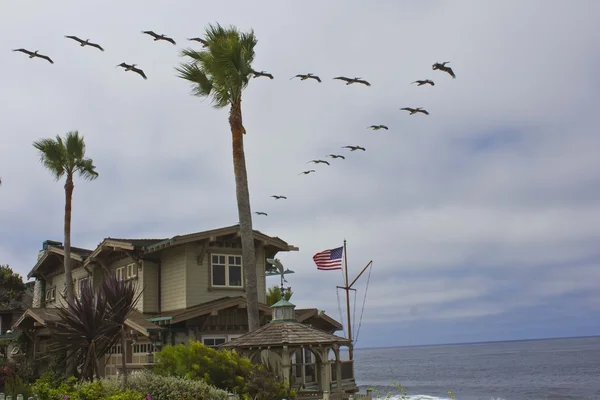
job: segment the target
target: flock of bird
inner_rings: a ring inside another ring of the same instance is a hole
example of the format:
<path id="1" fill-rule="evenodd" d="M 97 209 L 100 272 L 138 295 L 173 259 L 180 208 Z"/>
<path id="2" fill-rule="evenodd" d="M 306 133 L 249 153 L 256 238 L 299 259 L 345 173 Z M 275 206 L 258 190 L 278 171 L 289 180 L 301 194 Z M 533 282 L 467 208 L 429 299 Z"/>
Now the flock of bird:
<path id="1" fill-rule="evenodd" d="M 370 88 L 371 83 L 361 77 L 352 77 L 339 76 L 332 79 L 342 81 L 347 85 L 360 84 Z M 48 56 L 39 53 L 39 50 L 33 51 L 22 48 L 12 50 L 15 52 L 20 52 L 28 55 L 30 59 L 39 58 L 48 61 L 51 65 L 55 62 Z M 104 52 L 105 50 L 101 45 L 91 42 L 89 38 L 84 40 L 72 35 L 67 35 L 65 38 L 75 41 L 82 47 L 90 46 Z M 163 34 L 158 34 L 151 30 L 149 31 L 142 31 L 142 34 L 151 36 L 155 42 L 160 41 L 164 41 L 176 46 L 176 40 Z M 126 71 L 131 71 L 140 75 L 144 79 L 148 79 L 143 69 L 137 68 L 137 64 L 122 62 L 115 67 L 121 67 Z M 453 78 L 457 78 L 451 67 L 447 66 L 450 62 L 437 62 L 432 65 L 432 69 L 441 71 L 446 73 Z M 312 73 L 298 74 L 289 79 L 299 78 L 302 81 L 313 80 L 322 84 L 322 79 L 318 76 Z M 410 113 L 408 115 L 414 115 L 418 113 L 429 115 L 428 111 L 422 107 L 404 107 L 399 109 Z M 253 78 L 265 77 L 270 79 L 274 79 L 273 74 L 263 71 L 258 71 L 252 70 L 250 73 Z M 341 147 L 352 152 L 357 151 L 366 151 L 365 147 L 357 145 L 350 145 Z M 431 79 L 425 79 L 412 82 L 418 86 L 429 85 L 433 87 L 435 84 Z M 203 47 L 208 47 L 208 42 L 200 37 L 193 37 L 186 40 L 201 43 Z M 307 162 L 311 164 L 320 164 L 331 165 L 329 161 L 321 159 L 314 159 Z M 381 129 L 388 130 L 388 126 L 381 124 L 377 125 L 372 125 L 366 128 L 371 129 L 376 131 Z M 332 153 L 325 156 L 334 159 L 340 159 L 345 160 L 346 156 Z M 299 175 L 308 175 L 317 171 L 313 169 L 302 171 Z M 287 199 L 287 197 L 282 195 L 271 195 L 276 200 Z M 268 214 L 263 211 L 256 211 L 255 215 L 267 216 Z"/>
<path id="2" fill-rule="evenodd" d="M 333 77 L 334 80 L 338 80 L 346 82 L 346 86 L 356 83 L 370 87 L 371 83 L 361 77 L 357 77 L 351 78 L 343 76 Z M 457 78 L 452 68 L 446 65 L 451 62 L 447 61 L 442 63 L 437 62 L 432 65 L 432 69 L 445 72 L 453 78 Z M 298 77 L 302 82 L 310 79 L 322 84 L 321 78 L 312 73 L 294 75 L 290 80 Z M 404 107 L 399 110 L 408 111 L 410 116 L 419 113 L 429 115 L 428 111 L 422 107 Z M 270 79 L 274 79 L 273 75 L 265 71 L 252 71 L 253 78 L 266 77 Z M 420 86 L 426 85 L 435 86 L 435 83 L 428 78 L 423 80 L 417 80 L 411 83 Z M 349 145 L 341 147 L 352 152 L 360 150 L 364 152 L 367 148 L 357 145 Z M 371 129 L 375 131 L 380 130 L 389 130 L 388 126 L 381 124 L 368 126 L 367 129 Z M 329 161 L 321 159 L 313 159 L 307 163 L 331 165 Z M 328 154 L 326 157 L 345 160 L 346 156 L 339 154 Z M 308 175 L 317 171 L 313 169 L 302 171 L 299 175 Z M 271 195 L 276 200 L 288 198 L 286 196 L 278 195 Z M 263 211 L 256 211 L 255 215 L 267 216 L 268 214 Z"/>

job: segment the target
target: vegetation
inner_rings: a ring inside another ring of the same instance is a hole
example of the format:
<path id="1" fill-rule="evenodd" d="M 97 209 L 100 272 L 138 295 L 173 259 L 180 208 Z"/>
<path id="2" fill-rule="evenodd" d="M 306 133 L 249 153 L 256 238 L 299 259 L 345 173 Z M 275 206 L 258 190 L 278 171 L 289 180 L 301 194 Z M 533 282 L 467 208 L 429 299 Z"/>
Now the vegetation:
<path id="1" fill-rule="evenodd" d="M 26 291 L 26 287 L 21 276 L 12 270 L 9 265 L 0 265 L 0 308 L 15 308 L 20 306 L 20 303 Z"/>
<path id="2" fill-rule="evenodd" d="M 277 400 L 294 396 L 277 377 L 261 365 L 254 364 L 248 359 L 231 350 L 223 349 L 218 350 L 204 345 L 197 341 L 190 341 L 187 347 L 182 344 L 174 346 L 165 346 L 156 357 L 155 373 L 162 376 L 171 376 L 196 380 L 202 380 L 211 385 L 233 392 L 246 399 L 253 399 L 258 396 L 259 400 Z"/>
<path id="3" fill-rule="evenodd" d="M 141 292 L 136 295 L 136 286 L 133 281 L 125 280 L 118 280 L 114 274 L 106 274 L 99 291 L 93 289 L 91 284 L 82 285 L 79 296 L 72 301 L 66 299 L 68 306 L 64 308 L 58 308 L 59 321 L 48 325 L 53 337 L 54 342 L 49 349 L 51 353 L 59 354 L 66 353 L 67 362 L 72 361 L 79 369 L 80 377 L 84 380 L 91 380 L 100 377 L 98 359 L 108 352 L 122 337 L 123 327 L 125 320 L 139 299 Z"/>
<path id="4" fill-rule="evenodd" d="M 68 304 L 72 304 L 74 297 L 74 290 L 72 276 L 70 250 L 72 199 L 74 184 L 73 180 L 75 173 L 88 180 L 92 180 L 98 177 L 93 161 L 85 158 L 86 149 L 83 136 L 80 138 L 78 131 L 71 131 L 63 138 L 57 135 L 55 139 L 48 138 L 33 142 L 33 145 L 39 152 L 41 162 L 51 173 L 57 181 L 64 177 L 66 178 L 64 187 L 65 191 L 64 239 L 64 266 L 66 282 L 66 291 Z"/>
<path id="5" fill-rule="evenodd" d="M 215 108 L 229 107 L 229 121 L 232 138 L 233 161 L 242 250 L 246 294 L 249 332 L 257 329 L 260 325 L 258 303 L 258 290 L 253 232 L 248 182 L 243 141 L 243 135 L 247 133 L 243 125 L 241 103 L 243 90 L 247 87 L 252 69 L 251 66 L 255 56 L 254 48 L 258 42 L 253 31 L 242 33 L 234 27 L 225 28 L 218 24 L 208 26 L 204 37 L 208 45 L 204 50 L 185 49 L 181 54 L 189 60 L 176 68 L 180 77 L 192 83 L 192 92 L 195 96 L 211 98 Z"/>
<path id="6" fill-rule="evenodd" d="M 280 286 L 273 286 L 268 288 L 266 297 L 266 301 L 267 305 L 271 306 L 276 303 L 282 299 L 282 291 Z M 289 301 L 292 295 L 293 295 L 293 291 L 289 288 L 285 288 L 283 292 L 283 298 L 288 301 Z"/>

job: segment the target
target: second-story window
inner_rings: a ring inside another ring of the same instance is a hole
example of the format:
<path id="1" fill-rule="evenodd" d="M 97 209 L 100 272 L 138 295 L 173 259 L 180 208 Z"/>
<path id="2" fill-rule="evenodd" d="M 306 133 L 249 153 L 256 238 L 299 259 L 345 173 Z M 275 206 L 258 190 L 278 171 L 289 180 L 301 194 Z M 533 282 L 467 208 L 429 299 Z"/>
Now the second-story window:
<path id="1" fill-rule="evenodd" d="M 125 268 L 124 266 L 115 269 L 115 273 L 117 280 L 121 281 L 125 279 Z"/>
<path id="2" fill-rule="evenodd" d="M 126 266 L 127 268 L 127 279 L 132 279 L 137 277 L 137 264 L 135 263 L 131 263 Z"/>
<path id="3" fill-rule="evenodd" d="M 243 287 L 242 280 L 242 260 L 241 256 L 213 254 L 211 258 L 212 270 L 212 286 L 219 287 L 232 287 L 239 288 Z"/>

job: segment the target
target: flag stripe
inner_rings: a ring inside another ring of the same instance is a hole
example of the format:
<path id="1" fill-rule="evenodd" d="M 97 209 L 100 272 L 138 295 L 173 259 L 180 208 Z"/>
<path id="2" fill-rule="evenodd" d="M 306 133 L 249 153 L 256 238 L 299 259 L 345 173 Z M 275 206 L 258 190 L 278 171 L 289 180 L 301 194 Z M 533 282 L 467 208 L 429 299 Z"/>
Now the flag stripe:
<path id="1" fill-rule="evenodd" d="M 338 248 L 330 249 L 319 252 L 314 255 L 313 258 L 318 270 L 337 270 L 342 269 L 342 265 L 343 247 Z"/>

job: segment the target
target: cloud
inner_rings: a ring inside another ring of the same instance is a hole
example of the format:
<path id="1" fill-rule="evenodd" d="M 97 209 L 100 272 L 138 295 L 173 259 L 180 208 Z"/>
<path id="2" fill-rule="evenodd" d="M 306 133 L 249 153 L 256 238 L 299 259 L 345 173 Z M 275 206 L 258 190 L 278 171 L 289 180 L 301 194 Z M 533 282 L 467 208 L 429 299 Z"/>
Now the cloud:
<path id="1" fill-rule="evenodd" d="M 269 212 L 267 218 L 254 218 L 255 228 L 299 246 L 301 252 L 279 255 L 286 266 L 297 272 L 289 277 L 298 306 L 323 308 L 339 319 L 335 286 L 343 284 L 342 273 L 316 271 L 311 256 L 348 240 L 350 280 L 370 261 L 374 261 L 364 315 L 364 343 L 398 344 L 520 337 L 528 331 L 546 335 L 600 332 L 600 326 L 585 318 L 600 306 L 592 285 L 600 255 L 597 244 L 600 234 L 600 160 L 597 156 L 598 56 L 591 51 L 600 39 L 596 18 L 600 6 L 595 1 L 582 1 L 577 8 L 543 2 L 432 2 L 414 5 L 385 0 L 374 5 L 356 1 L 319 3 L 319 12 L 277 0 L 264 3 L 270 13 L 242 1 L 201 7 L 189 0 L 167 9 L 152 2 L 131 1 L 126 4 L 111 1 L 85 6 L 70 0 L 53 7 L 24 2 L 5 7 L 0 17 L 0 46 L 7 51 L 3 64 L 0 130 L 5 133 L 0 152 L 0 188 L 1 258 L 25 275 L 33 265 L 43 239 L 62 239 L 63 189 L 39 163 L 31 141 L 78 128 L 101 175 L 95 182 L 76 181 L 73 211 L 73 244 L 92 248 L 104 237 L 164 237 L 233 224 L 237 218 L 227 110 L 215 110 L 208 101 L 190 96 L 188 84 L 175 76 L 179 48 L 190 45 L 184 38 L 199 35 L 209 21 L 254 29 L 258 37 L 256 68 L 274 73 L 275 80 L 253 79 L 244 96 L 245 146 L 253 210 Z M 309 160 L 331 153 L 345 154 L 346 159 L 315 166 L 317 173 L 300 177 Z M 56 59 L 54 66 L 7 50 L 19 47 L 38 49 Z M 80 47 L 63 37 L 67 33 L 90 38 L 107 48 L 105 52 Z M 150 28 L 175 37 L 178 46 L 155 41 L 139 32 Z M 339 75 L 360 76 L 372 82 L 372 87 L 349 85 L 331 79 Z M 122 62 L 136 63 L 148 74 L 148 81 L 114 66 Z M 450 61 L 458 78 L 430 69 L 435 61 Z M 321 76 L 324 83 L 288 79 L 296 74 L 311 72 Z M 398 108 L 424 106 L 432 115 L 407 115 Z M 358 281 L 357 310 L 362 306 L 367 274 Z M 558 326 L 563 315 L 575 315 L 568 331 Z M 435 87 L 410 85 L 413 80 L 434 79 Z M 347 152 L 342 145 L 364 145 L 366 152 Z M 370 131 L 369 124 L 388 124 L 390 131 Z M 288 200 L 273 201 L 271 194 L 287 194 Z M 492 322 L 505 327 L 501 336 Z M 397 334 L 386 335 L 385 325 Z M 427 327 L 432 334 L 418 334 Z"/>

